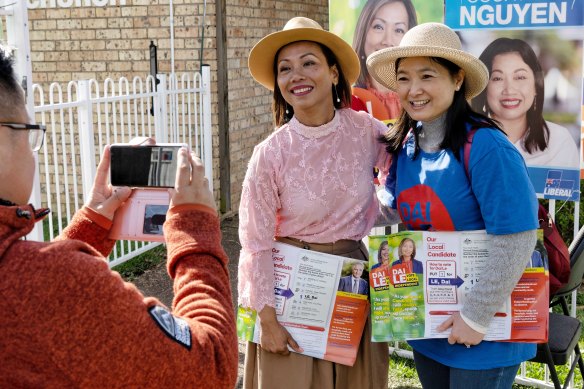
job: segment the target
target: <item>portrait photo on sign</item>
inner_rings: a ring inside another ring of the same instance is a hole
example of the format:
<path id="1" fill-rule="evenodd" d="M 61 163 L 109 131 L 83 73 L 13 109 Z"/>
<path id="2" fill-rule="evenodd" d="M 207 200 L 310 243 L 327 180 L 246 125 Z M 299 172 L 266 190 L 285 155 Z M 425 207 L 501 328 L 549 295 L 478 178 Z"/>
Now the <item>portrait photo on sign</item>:
<path id="1" fill-rule="evenodd" d="M 582 30 L 575 28 L 559 29 L 521 30 L 465 30 L 459 32 L 464 50 L 476 55 L 486 66 L 489 72 L 489 79 L 486 89 L 471 101 L 472 108 L 496 120 L 522 155 L 528 167 L 530 178 L 539 197 L 575 200 L 579 199 L 579 185 L 581 150 Z"/>
<path id="2" fill-rule="evenodd" d="M 366 110 L 376 118 L 386 123 L 392 123 L 400 116 L 401 106 L 397 94 L 382 85 L 370 76 L 366 64 L 367 57 L 378 50 L 399 45 L 405 33 L 410 29 L 423 22 L 436 21 L 441 21 L 443 17 L 443 1 L 415 0 L 330 0 L 329 22 L 332 32 L 338 35 L 351 45 L 359 57 L 360 67 L 360 74 L 352 89 L 352 108 L 356 110 Z"/>
<path id="3" fill-rule="evenodd" d="M 342 275 L 339 281 L 338 291 L 364 295 L 369 295 L 368 270 L 368 264 L 364 261 L 353 259 L 343 261 Z"/>

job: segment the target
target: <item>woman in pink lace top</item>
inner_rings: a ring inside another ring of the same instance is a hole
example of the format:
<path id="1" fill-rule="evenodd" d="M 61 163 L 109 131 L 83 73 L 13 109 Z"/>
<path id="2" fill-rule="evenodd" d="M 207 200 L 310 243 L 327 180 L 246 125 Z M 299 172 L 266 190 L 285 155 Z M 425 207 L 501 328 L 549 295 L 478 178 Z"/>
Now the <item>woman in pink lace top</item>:
<path id="1" fill-rule="evenodd" d="M 274 275 L 271 251 L 275 239 L 296 246 L 367 261 L 367 252 L 361 240 L 370 231 L 379 212 L 373 184 L 373 167 L 378 166 L 384 174 L 388 169 L 389 157 L 377 138 L 388 129 L 384 125 L 364 112 L 350 110 L 351 85 L 359 75 L 359 60 L 350 46 L 337 36 L 322 29 L 319 24 L 310 19 L 300 17 L 291 19 L 281 31 L 268 35 L 255 45 L 249 56 L 250 73 L 257 81 L 274 92 L 274 118 L 277 130 L 255 148 L 244 182 L 239 212 L 240 218 L 239 236 L 242 245 L 238 280 L 239 304 L 257 310 L 262 330 L 260 345 L 248 343 L 244 376 L 244 388 L 387 388 L 388 351 L 386 343 L 370 343 L 369 323 L 362 338 L 355 366 L 350 367 L 290 352 L 288 346 L 297 352 L 303 350 L 276 319 L 274 292 Z"/>

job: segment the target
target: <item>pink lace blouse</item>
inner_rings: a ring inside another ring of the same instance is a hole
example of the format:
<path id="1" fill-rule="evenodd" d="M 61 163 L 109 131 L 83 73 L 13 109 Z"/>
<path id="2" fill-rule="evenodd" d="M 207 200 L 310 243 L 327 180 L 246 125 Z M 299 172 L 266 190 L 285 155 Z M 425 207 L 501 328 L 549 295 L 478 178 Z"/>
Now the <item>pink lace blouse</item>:
<path id="1" fill-rule="evenodd" d="M 385 125 L 364 112 L 357 112 L 350 109 L 337 110 L 332 121 L 320 127 L 306 127 L 294 118 L 287 124 L 279 128 L 265 140 L 255 147 L 244 181 L 239 211 L 239 235 L 242 248 L 239 261 L 238 292 L 240 305 L 261 311 L 265 305 L 274 306 L 274 277 L 271 250 L 275 236 L 290 237 L 313 243 L 326 243 L 346 239 L 359 240 L 368 234 L 379 212 L 373 184 L 373 166 L 380 168 L 381 175 L 387 175 L 390 157 L 376 138 L 388 129 Z"/>

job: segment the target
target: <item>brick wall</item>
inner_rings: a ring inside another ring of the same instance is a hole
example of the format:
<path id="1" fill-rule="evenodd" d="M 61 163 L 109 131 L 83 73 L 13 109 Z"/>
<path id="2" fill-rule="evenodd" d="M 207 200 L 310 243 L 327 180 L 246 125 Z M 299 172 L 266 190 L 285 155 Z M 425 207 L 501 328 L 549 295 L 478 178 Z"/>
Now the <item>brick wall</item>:
<path id="1" fill-rule="evenodd" d="M 164 74 L 171 71 L 169 0 L 119 0 L 106 2 L 91 0 L 46 0 L 46 6 L 40 6 L 43 0 L 27 0 L 37 7 L 28 11 L 33 67 L 33 82 L 46 86 L 50 83 L 92 78 L 102 82 L 108 77 L 115 80 L 122 77 L 146 76 L 149 72 L 149 45 L 152 40 L 158 47 L 158 71 Z M 231 210 L 237 210 L 241 193 L 241 187 L 248 161 L 255 146 L 273 130 L 271 110 L 271 93 L 252 79 L 247 68 L 248 51 L 263 36 L 281 29 L 287 20 L 295 16 L 309 16 L 326 27 L 328 19 L 328 0 L 288 1 L 256 0 L 226 0 L 226 25 L 228 70 L 230 174 Z M 175 72 L 198 71 L 200 64 L 201 26 L 204 10 L 202 0 L 174 0 L 174 26 Z M 216 13 L 214 1 L 207 1 L 205 18 L 202 63 L 210 65 L 212 77 L 212 112 L 214 157 L 213 161 L 215 197 L 219 201 L 219 161 L 218 142 Z M 100 3 L 106 6 L 76 6 Z M 51 7 L 51 2 L 56 5 L 61 3 L 61 7 Z"/>
<path id="2" fill-rule="evenodd" d="M 228 76 L 229 82 L 230 151 L 231 155 L 231 200 L 233 209 L 237 210 L 241 193 L 241 187 L 254 146 L 260 142 L 274 129 L 271 110 L 272 96 L 271 92 L 253 80 L 247 68 L 247 62 L 249 51 L 257 41 L 268 34 L 282 29 L 288 19 L 297 16 L 305 16 L 313 18 L 326 28 L 328 24 L 328 0 L 286 1 L 260 0 L 228 0 L 227 13 L 228 38 L 227 53 L 229 64 Z"/>

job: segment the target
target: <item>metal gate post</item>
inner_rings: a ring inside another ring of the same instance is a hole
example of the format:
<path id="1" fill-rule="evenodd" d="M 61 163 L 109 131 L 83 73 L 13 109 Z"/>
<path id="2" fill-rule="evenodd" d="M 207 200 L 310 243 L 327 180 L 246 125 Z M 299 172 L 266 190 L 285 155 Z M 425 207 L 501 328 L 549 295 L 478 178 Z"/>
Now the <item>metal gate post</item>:
<path id="1" fill-rule="evenodd" d="M 167 76 L 163 74 L 158 74 L 157 77 L 159 83 L 154 94 L 154 110 L 155 138 L 158 143 L 167 142 L 168 140 L 167 117 Z"/>
<path id="2" fill-rule="evenodd" d="M 78 111 L 78 125 L 80 144 L 80 157 L 82 176 L 82 184 L 84 201 L 88 200 L 94 179 L 96 170 L 95 149 L 93 125 L 93 109 L 91 101 L 90 83 L 89 80 L 80 80 L 78 83 L 78 102 L 80 103 Z"/>
<path id="3" fill-rule="evenodd" d="M 211 114 L 211 86 L 210 65 L 203 65 L 201 71 L 202 71 L 203 103 L 203 119 L 202 128 L 203 130 L 202 153 L 203 162 L 205 167 L 205 175 L 209 182 L 210 189 L 213 193 L 213 178 L 212 174 L 213 170 L 212 159 L 212 137 Z"/>

